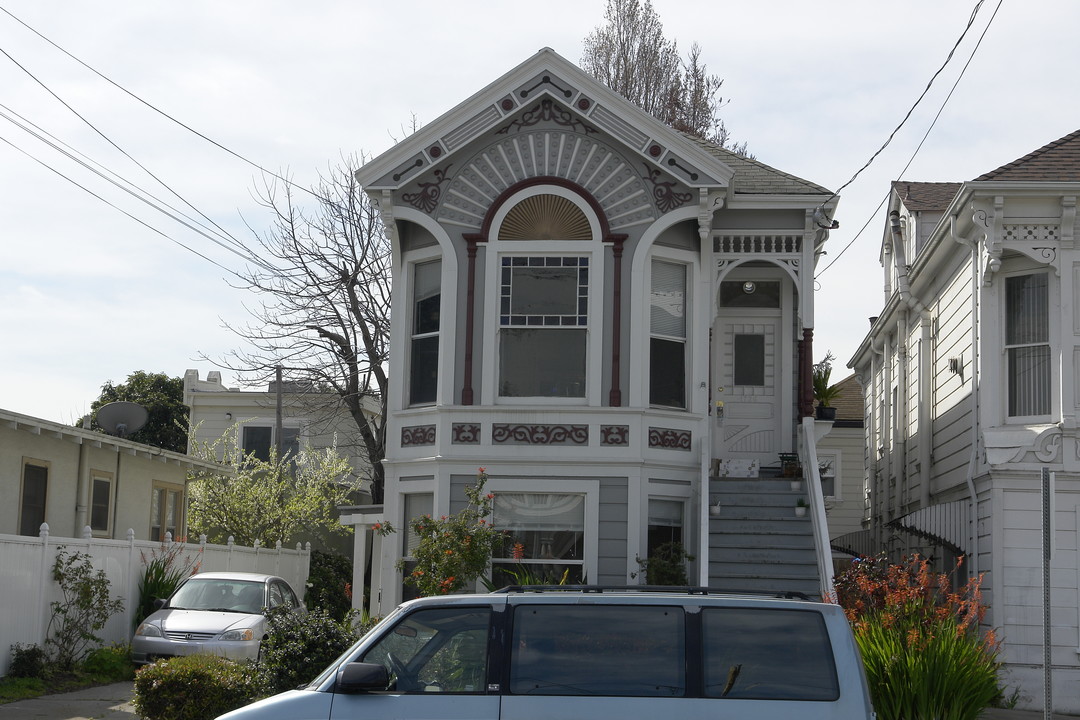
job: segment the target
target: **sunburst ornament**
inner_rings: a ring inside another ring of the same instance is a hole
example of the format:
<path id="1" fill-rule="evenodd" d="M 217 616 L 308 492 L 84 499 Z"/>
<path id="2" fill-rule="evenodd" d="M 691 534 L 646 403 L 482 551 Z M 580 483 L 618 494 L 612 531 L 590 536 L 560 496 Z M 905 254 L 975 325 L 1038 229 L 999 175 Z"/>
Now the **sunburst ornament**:
<path id="1" fill-rule="evenodd" d="M 525 198 L 508 212 L 499 230 L 499 241 L 546 240 L 579 241 L 588 241 L 593 239 L 589 220 L 580 208 L 570 200 L 561 196 L 549 194 L 540 194 Z"/>

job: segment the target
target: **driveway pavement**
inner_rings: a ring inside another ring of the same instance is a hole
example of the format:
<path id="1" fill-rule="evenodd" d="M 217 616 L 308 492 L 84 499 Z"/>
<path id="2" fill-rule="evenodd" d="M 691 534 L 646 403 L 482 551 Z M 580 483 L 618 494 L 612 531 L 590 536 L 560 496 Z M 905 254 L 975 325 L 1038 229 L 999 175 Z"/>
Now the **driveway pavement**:
<path id="1" fill-rule="evenodd" d="M 62 694 L 52 695 L 0 705 L 0 720 L 137 720 L 137 716 L 131 704 L 133 685 L 130 681 Z M 980 716 L 980 720 L 1043 720 L 1044 714 L 1040 711 L 988 709 Z M 1080 716 L 1055 714 L 1052 720 L 1075 720 Z"/>

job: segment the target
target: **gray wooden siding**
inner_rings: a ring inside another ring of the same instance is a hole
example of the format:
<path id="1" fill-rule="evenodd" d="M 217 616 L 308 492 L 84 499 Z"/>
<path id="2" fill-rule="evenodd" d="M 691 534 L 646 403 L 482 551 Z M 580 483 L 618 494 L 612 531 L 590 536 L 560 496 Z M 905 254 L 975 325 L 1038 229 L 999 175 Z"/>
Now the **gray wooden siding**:
<path id="1" fill-rule="evenodd" d="M 933 409 L 933 484 L 935 493 L 965 482 L 970 457 L 971 429 L 973 420 L 970 381 L 974 368 L 972 362 L 971 328 L 973 321 L 971 310 L 971 258 L 965 254 L 947 275 L 949 279 L 940 292 L 937 307 L 937 327 L 934 368 Z M 964 372 L 955 374 L 950 368 L 949 358 L 959 358 Z"/>
<path id="2" fill-rule="evenodd" d="M 624 476 L 600 479 L 600 498 L 598 539 L 598 563 L 596 583 L 620 585 L 627 582 L 626 576 L 628 537 L 628 481 Z M 588 583 L 594 582 L 593 578 L 587 578 Z"/>

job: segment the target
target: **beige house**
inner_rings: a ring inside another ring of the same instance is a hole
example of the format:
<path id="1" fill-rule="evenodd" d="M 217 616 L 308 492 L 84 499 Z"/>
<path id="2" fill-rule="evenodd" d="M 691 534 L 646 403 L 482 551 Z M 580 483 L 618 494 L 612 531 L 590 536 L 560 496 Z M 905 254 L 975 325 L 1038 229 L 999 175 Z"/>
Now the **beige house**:
<path id="1" fill-rule="evenodd" d="M 81 537 L 88 528 L 93 537 L 126 539 L 129 528 L 137 540 L 162 540 L 168 532 L 175 538 L 185 536 L 186 475 L 194 469 L 228 474 L 229 469 L 182 454 L 95 432 L 0 409 L 0 534 L 38 536 L 43 522 L 54 537 Z"/>

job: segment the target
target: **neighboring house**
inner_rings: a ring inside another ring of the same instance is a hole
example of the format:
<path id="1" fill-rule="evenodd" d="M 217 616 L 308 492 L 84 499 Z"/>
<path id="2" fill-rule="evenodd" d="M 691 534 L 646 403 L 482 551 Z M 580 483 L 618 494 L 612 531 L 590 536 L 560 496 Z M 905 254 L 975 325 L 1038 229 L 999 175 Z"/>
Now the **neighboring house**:
<path id="1" fill-rule="evenodd" d="M 1042 472 L 1047 469 L 1057 477 L 1052 507 L 1056 526 L 1051 589 L 1053 636 L 1051 655 L 1056 712 L 1080 712 L 1080 555 L 1077 536 L 1080 523 L 1080 375 L 1080 251 L 1077 244 L 1077 199 L 1080 195 L 1080 135 L 1078 131 L 967 183 L 893 183 L 881 258 L 885 271 L 885 306 L 850 363 L 864 387 L 867 459 L 868 526 L 862 547 L 868 552 L 921 552 L 946 570 L 963 555 L 967 574 L 984 574 L 983 591 L 991 606 L 987 622 L 998 629 L 1009 682 L 1021 686 L 1024 706 L 1042 707 Z"/>
<path id="2" fill-rule="evenodd" d="M 229 469 L 182 454 L 93 431 L 0 410 L 0 534 L 37 536 L 44 522 L 53 536 L 79 538 L 88 527 L 93 537 L 125 539 L 129 529 L 134 531 L 134 539 L 160 541 L 170 532 L 175 539 L 185 536 L 186 479 L 189 471 L 207 470 L 226 473 Z"/>
<path id="3" fill-rule="evenodd" d="M 829 537 L 834 551 L 834 561 L 838 571 L 846 569 L 856 552 L 846 544 L 851 537 L 862 538 L 866 505 L 864 460 L 865 448 L 862 389 L 855 375 L 851 375 L 837 383 L 841 394 L 830 404 L 837 409 L 832 431 L 818 442 L 819 472 L 828 520 Z"/>
<path id="4" fill-rule="evenodd" d="M 818 595 L 831 581 L 827 530 L 815 456 L 817 436 L 832 425 L 812 419 L 813 272 L 835 209 L 836 197 L 825 188 L 675 131 L 643 112 L 550 49 L 546 48 L 360 169 L 356 177 L 379 207 L 394 249 L 395 269 L 391 342 L 395 381 L 388 402 L 385 508 L 352 518 L 359 527 L 384 518 L 402 529 L 412 516 L 457 512 L 482 465 L 495 498 L 494 522 L 522 545 L 524 565 L 555 578 L 566 571 L 570 581 L 621 585 L 642 582 L 638 561 L 663 542 L 680 541 L 694 558 L 689 567 L 691 582 L 735 589 L 801 589 Z M 414 538 L 404 533 L 377 542 L 382 575 L 374 577 L 373 613 L 385 613 L 406 594 L 396 563 L 406 561 Z M 782 455 L 799 457 L 810 482 L 806 491 L 791 490 L 778 476 Z M 809 492 L 812 520 L 795 517 L 796 498 Z M 508 549 L 493 561 L 496 580 L 515 563 Z"/>
<path id="5" fill-rule="evenodd" d="M 189 369 L 184 373 L 184 402 L 190 409 L 190 422 L 194 431 L 189 441 L 189 452 L 197 444 L 206 446 L 231 440 L 230 434 L 235 432 L 241 450 L 264 460 L 270 459 L 272 448 L 294 456 L 303 448 L 337 448 L 338 453 L 349 461 L 357 478 L 370 478 L 370 465 L 353 420 L 344 409 L 337 394 L 333 392 L 320 392 L 306 384 L 286 381 L 281 383 L 280 394 L 276 382 L 269 383 L 265 392 L 225 387 L 218 371 L 209 371 L 205 380 L 201 380 L 197 370 Z M 352 554 L 352 542 L 346 538 L 341 545 L 330 549 Z M 368 411 L 376 417 L 380 410 L 376 398 L 368 398 Z M 355 500 L 359 503 L 370 502 L 370 494 L 364 489 Z M 220 444 L 217 449 L 219 459 L 224 449 Z M 320 546 L 316 538 L 305 538 Z"/>

